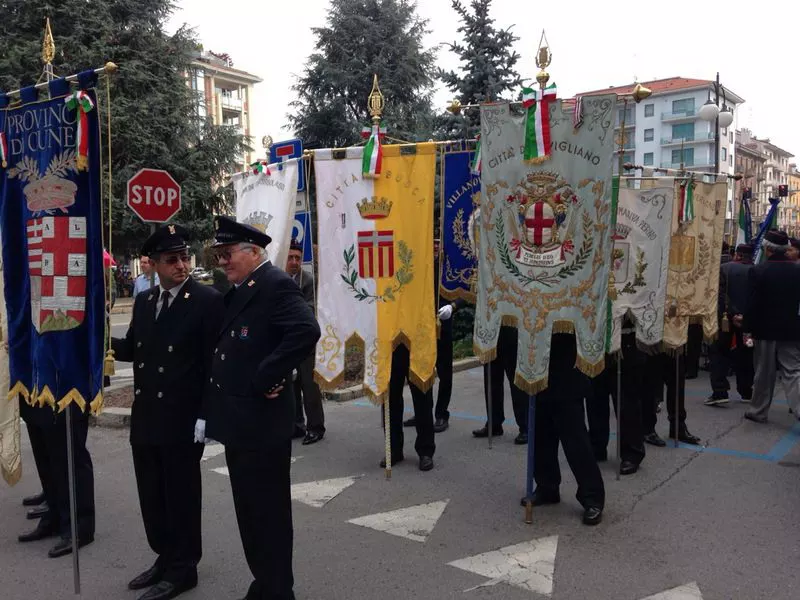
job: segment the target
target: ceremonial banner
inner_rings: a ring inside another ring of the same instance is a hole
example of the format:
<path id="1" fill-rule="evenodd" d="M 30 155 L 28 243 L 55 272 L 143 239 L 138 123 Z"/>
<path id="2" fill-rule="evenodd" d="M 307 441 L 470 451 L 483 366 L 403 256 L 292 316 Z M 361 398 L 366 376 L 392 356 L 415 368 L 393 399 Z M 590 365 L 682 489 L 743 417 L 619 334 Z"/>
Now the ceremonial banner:
<path id="1" fill-rule="evenodd" d="M 635 189 L 623 187 L 619 190 L 616 225 L 613 237 L 612 272 L 616 296 L 613 302 L 610 352 L 617 352 L 620 348 L 622 323 L 625 316 L 629 315 L 635 326 L 637 344 L 646 347 L 653 347 L 661 344 L 663 337 L 664 317 L 674 190 L 672 185 L 646 189 Z"/>
<path id="2" fill-rule="evenodd" d="M 475 303 L 477 272 L 477 240 L 480 197 L 480 176 L 472 173 L 472 163 L 475 153 L 461 149 L 462 144 L 458 144 L 459 148 L 454 151 L 444 147 L 441 178 L 443 195 L 441 205 L 441 216 L 442 232 L 440 258 L 440 295 L 448 300 L 462 299 Z"/>
<path id="3" fill-rule="evenodd" d="M 664 328 L 664 345 L 671 350 L 687 344 L 688 324 L 696 322 L 702 323 L 705 339 L 710 340 L 716 335 L 718 328 L 718 301 L 719 269 L 724 229 L 724 210 L 727 194 L 727 182 L 711 184 L 694 182 L 694 218 L 678 226 L 677 202 L 673 210 L 673 232 L 670 244 L 665 323 Z M 675 180 L 675 195 L 679 183 Z"/>
<path id="4" fill-rule="evenodd" d="M 315 151 L 316 197 L 318 221 L 319 269 L 318 319 L 322 336 L 317 346 L 316 378 L 323 387 L 333 387 L 344 378 L 345 345 L 350 338 L 357 337 L 363 342 L 365 355 L 364 388 L 377 401 L 382 402 L 388 390 L 393 349 L 402 342 L 411 350 L 409 378 L 419 389 L 428 390 L 433 382 L 436 354 L 436 318 L 433 282 L 433 203 L 436 147 L 431 143 L 403 146 L 382 146 L 382 172 L 376 177 L 362 176 L 363 148 Z"/>
<path id="5" fill-rule="evenodd" d="M 82 411 L 90 405 L 94 412 L 102 405 L 105 311 L 100 184 L 100 145 L 95 93 L 96 74 L 88 72 L 79 75 L 81 91 L 70 94 L 70 84 L 62 79 L 49 83 L 50 100 L 38 100 L 38 91 L 31 87 L 21 91 L 21 104 L 9 109 L 7 96 L 0 103 L 5 115 L 3 130 L 7 147 L 7 168 L 2 170 L 2 206 L 3 256 L 10 353 L 10 399 L 20 394 L 30 405 L 49 405 L 60 411 L 74 401 Z"/>
<path id="6" fill-rule="evenodd" d="M 561 101 L 547 101 L 550 142 L 547 155 L 523 162 L 527 116 L 512 114 L 508 103 L 481 106 L 482 191 L 480 223 L 478 296 L 474 337 L 476 354 L 485 362 L 496 357 L 496 343 L 501 324 L 515 325 L 519 332 L 515 383 L 531 395 L 546 388 L 552 333 L 574 332 L 577 344 L 577 367 L 592 377 L 603 370 L 608 309 L 607 299 L 611 244 L 612 160 L 614 150 L 612 112 L 617 103 L 615 94 L 583 98 L 585 122 L 578 130 L 573 127 L 571 110 L 564 110 Z"/>
<path id="7" fill-rule="evenodd" d="M 293 227 L 299 163 L 297 159 L 292 159 L 279 164 L 270 165 L 266 168 L 253 169 L 237 174 L 232 177 L 236 198 L 236 220 L 255 227 L 266 233 L 273 239 L 267 247 L 267 255 L 272 264 L 283 269 L 286 265 Z"/>
<path id="8" fill-rule="evenodd" d="M 5 394 L 0 394 L 0 472 L 4 480 L 11 486 L 15 485 L 21 477 L 20 426 L 19 404 L 16 397 L 7 398 Z M 4 301 L 0 306 L 0 390 L 9 390 L 9 358 L 6 344 L 8 336 L 7 318 Z M 0 297 L 4 292 L 4 280 L 2 264 L 2 258 L 0 258 Z M 0 113 L 0 129 L 2 126 L 3 113 Z"/>

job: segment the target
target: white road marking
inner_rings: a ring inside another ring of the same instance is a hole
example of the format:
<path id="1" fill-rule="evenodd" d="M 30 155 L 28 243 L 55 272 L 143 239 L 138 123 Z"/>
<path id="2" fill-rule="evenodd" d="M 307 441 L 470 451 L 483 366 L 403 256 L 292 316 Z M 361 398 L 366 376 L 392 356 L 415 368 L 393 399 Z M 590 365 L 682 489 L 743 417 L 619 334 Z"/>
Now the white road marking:
<path id="1" fill-rule="evenodd" d="M 357 525 L 370 528 L 393 535 L 424 543 L 432 531 L 448 504 L 449 500 L 444 500 L 400 509 L 388 512 L 374 514 L 349 520 L 348 522 Z"/>
<path id="2" fill-rule="evenodd" d="M 355 476 L 323 480 L 297 484 L 292 485 L 291 492 L 292 499 L 316 508 L 322 508 L 329 502 L 343 491 L 352 485 L 361 475 Z"/>
<path id="3" fill-rule="evenodd" d="M 642 599 L 643 600 L 703 600 L 702 594 L 696 582 L 691 582 Z"/>

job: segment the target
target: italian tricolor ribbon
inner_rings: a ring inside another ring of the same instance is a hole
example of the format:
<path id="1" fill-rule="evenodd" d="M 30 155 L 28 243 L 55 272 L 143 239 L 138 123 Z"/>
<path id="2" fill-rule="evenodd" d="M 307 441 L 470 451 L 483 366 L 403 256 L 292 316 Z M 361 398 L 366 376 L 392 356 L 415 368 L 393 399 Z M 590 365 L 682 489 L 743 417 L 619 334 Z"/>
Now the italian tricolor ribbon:
<path id="1" fill-rule="evenodd" d="M 693 193 L 695 184 L 692 177 L 687 177 L 680 182 L 679 191 L 679 223 L 682 224 L 690 222 L 694 219 L 695 213 L 694 208 Z"/>
<path id="2" fill-rule="evenodd" d="M 262 173 L 267 175 L 271 175 L 271 172 L 269 168 L 267 163 L 263 161 L 256 161 L 250 165 L 253 174 L 257 174 Z"/>
<path id="3" fill-rule="evenodd" d="M 89 94 L 83 90 L 79 90 L 66 98 L 65 102 L 68 108 L 77 112 L 77 128 L 76 145 L 77 151 L 76 166 L 79 171 L 88 169 L 89 128 L 88 118 L 85 114 L 94 109 L 94 103 Z"/>
<path id="4" fill-rule="evenodd" d="M 551 137 L 550 128 L 550 103 L 556 99 L 557 89 L 554 83 L 539 92 L 531 88 L 523 88 L 522 106 L 527 110 L 524 152 L 524 160 L 537 163 L 546 160 L 550 154 Z"/>
<path id="5" fill-rule="evenodd" d="M 381 173 L 383 154 L 382 146 L 381 142 L 386 133 L 386 128 L 380 128 L 377 124 L 370 127 L 366 127 L 362 129 L 362 138 L 368 139 L 364 149 L 362 163 L 362 175 L 374 177 Z"/>
<path id="6" fill-rule="evenodd" d="M 470 170 L 472 175 L 480 175 L 482 166 L 481 145 L 480 138 L 480 134 L 477 137 L 477 142 L 472 161 L 470 166 Z"/>
<path id="7" fill-rule="evenodd" d="M 3 169 L 7 167 L 8 153 L 6 137 L 4 133 L 0 132 L 0 165 Z"/>

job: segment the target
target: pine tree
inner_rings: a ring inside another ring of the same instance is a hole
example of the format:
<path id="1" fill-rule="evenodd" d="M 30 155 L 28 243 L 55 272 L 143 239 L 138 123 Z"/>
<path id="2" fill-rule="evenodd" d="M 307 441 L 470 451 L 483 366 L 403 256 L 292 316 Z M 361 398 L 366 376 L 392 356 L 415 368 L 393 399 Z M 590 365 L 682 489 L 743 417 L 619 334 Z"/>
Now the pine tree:
<path id="1" fill-rule="evenodd" d="M 56 75 L 65 75 L 101 66 L 108 61 L 116 62 L 121 68 L 111 81 L 114 252 L 137 253 L 149 230 L 125 205 L 126 181 L 142 167 L 166 169 L 182 187 L 182 208 L 175 220 L 192 229 L 200 241 L 212 237 L 211 212 L 229 207 L 229 192 L 219 184 L 227 173 L 237 170 L 237 159 L 247 147 L 246 139 L 225 127 L 213 127 L 197 114 L 195 93 L 185 84 L 193 54 L 199 47 L 193 32 L 184 26 L 171 36 L 164 32 L 164 26 L 176 6 L 172 0 L 49 0 L 45 3 L 26 0 L 0 0 L 0 89 L 8 90 L 35 83 L 42 71 L 40 56 L 45 18 L 50 17 L 56 45 L 56 57 L 53 63 Z M 100 116 L 104 135 L 107 109 L 104 90 L 98 90 Z"/>
<path id="2" fill-rule="evenodd" d="M 458 56 L 460 64 L 459 71 L 440 71 L 439 76 L 447 87 L 462 104 L 468 104 L 507 99 L 519 91 L 521 80 L 516 68 L 520 56 L 512 47 L 519 38 L 512 33 L 512 28 L 499 29 L 490 15 L 492 0 L 471 0 L 471 11 L 459 0 L 451 0 L 451 4 L 461 23 L 457 31 L 463 36 L 463 40 L 448 44 L 449 49 Z M 440 124 L 440 131 L 444 136 L 473 137 L 478 133 L 480 120 L 478 110 L 464 111 L 463 117 L 445 117 Z"/>
<path id="3" fill-rule="evenodd" d="M 388 135 L 402 139 L 415 140 L 429 137 L 432 122 L 431 99 L 435 53 L 422 47 L 422 38 L 427 32 L 427 22 L 416 15 L 416 2 L 408 0 L 332 0 L 325 27 L 315 28 L 316 44 L 304 72 L 293 87 L 298 97 L 288 118 L 296 133 L 308 148 L 347 146 L 357 142 L 362 127 L 370 124 L 366 102 L 372 86 L 373 74 L 378 74 L 380 88 L 387 100 L 383 123 L 388 129 Z"/>

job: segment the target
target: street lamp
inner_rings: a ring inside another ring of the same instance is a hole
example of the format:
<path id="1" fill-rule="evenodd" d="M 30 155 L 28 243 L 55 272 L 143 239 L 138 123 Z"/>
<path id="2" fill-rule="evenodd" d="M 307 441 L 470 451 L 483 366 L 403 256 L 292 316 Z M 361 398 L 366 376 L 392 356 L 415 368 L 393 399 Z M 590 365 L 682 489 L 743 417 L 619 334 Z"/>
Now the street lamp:
<path id="1" fill-rule="evenodd" d="M 715 101 L 711 100 L 709 90 L 709 97 L 706 103 L 702 106 L 698 112 L 698 116 L 705 121 L 715 122 L 715 173 L 719 173 L 720 139 L 720 128 L 727 128 L 733 123 L 734 117 L 732 110 L 727 106 L 724 89 L 720 84 L 719 79 L 719 73 L 717 72 L 714 85 Z M 722 95 L 723 103 L 721 109 L 719 104 L 720 100 L 720 95 Z"/>

